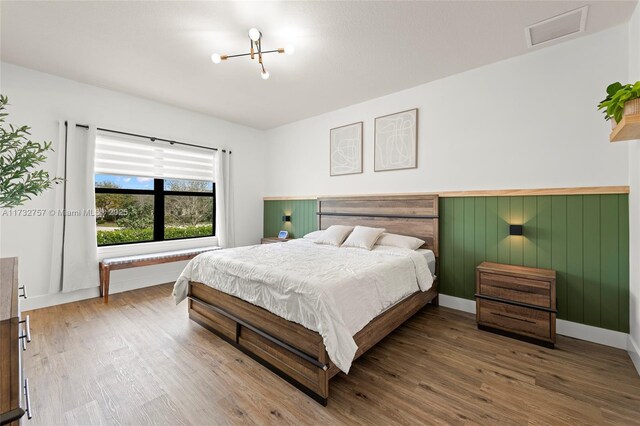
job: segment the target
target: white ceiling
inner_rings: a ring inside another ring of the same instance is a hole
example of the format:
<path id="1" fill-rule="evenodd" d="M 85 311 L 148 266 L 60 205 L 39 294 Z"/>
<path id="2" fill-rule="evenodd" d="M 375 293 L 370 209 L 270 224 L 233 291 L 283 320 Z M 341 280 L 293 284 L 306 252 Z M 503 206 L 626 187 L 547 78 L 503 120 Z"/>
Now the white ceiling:
<path id="1" fill-rule="evenodd" d="M 524 27 L 588 3 L 589 12 L 585 35 L 626 22 L 636 1 L 546 1 L 338 2 L 2 2 L 1 6 L 1 58 L 5 61 L 79 81 L 141 96 L 261 129 L 267 129 L 428 82 L 439 78 L 527 52 Z M 272 54 L 265 56 L 265 64 L 272 76 L 266 82 L 260 78 L 258 65 L 247 58 L 236 58 L 215 66 L 210 59 L 211 53 L 244 53 L 248 48 L 247 30 L 254 26 L 263 32 L 264 48 L 269 49 L 292 43 L 297 48 L 294 56 Z"/>

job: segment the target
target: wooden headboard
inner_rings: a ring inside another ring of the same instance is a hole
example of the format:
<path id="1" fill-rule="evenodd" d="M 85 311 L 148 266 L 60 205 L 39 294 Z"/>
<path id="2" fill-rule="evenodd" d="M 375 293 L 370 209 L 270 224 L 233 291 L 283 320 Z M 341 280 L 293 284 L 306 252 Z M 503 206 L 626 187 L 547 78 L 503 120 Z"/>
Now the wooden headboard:
<path id="1" fill-rule="evenodd" d="M 318 229 L 323 230 L 332 225 L 357 225 L 381 228 L 385 228 L 387 232 L 397 234 L 416 237 L 425 241 L 423 248 L 429 248 L 438 258 L 438 195 L 391 195 L 389 196 L 335 197 L 319 198 L 317 206 L 318 224 Z"/>

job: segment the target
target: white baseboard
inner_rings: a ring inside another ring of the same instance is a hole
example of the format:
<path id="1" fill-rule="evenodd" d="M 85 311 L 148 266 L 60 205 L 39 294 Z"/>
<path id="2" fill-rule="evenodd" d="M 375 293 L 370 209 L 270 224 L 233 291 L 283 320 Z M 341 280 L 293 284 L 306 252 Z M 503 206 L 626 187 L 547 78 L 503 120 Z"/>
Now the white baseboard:
<path id="1" fill-rule="evenodd" d="M 442 294 L 439 294 L 438 298 L 439 300 L 439 305 L 445 307 L 466 312 L 476 314 L 476 301 Z"/>
<path id="2" fill-rule="evenodd" d="M 186 265 L 188 261 L 181 261 L 156 265 L 112 271 L 110 277 L 110 294 L 114 294 L 127 291 L 167 283 L 176 280 Z M 21 309 L 25 311 L 53 306 L 62 304 L 75 302 L 81 300 L 99 297 L 99 287 L 94 287 L 61 294 L 61 292 L 43 295 L 30 296 L 27 300 L 21 299 Z"/>
<path id="3" fill-rule="evenodd" d="M 67 293 L 57 293 L 38 296 L 21 299 L 20 304 L 21 311 L 26 311 L 54 306 L 94 298 L 99 297 L 99 287 L 84 289 Z M 167 283 L 166 281 L 157 283 L 141 282 L 133 282 L 128 282 L 111 285 L 109 293 L 111 295 L 123 292 Z"/>
<path id="4" fill-rule="evenodd" d="M 30 296 L 26 299 L 20 299 L 20 307 L 21 311 L 26 311 L 48 307 L 93 298 L 99 296 L 99 289 L 97 288 L 89 288 L 67 293 L 57 293 L 35 296 Z"/>
<path id="5" fill-rule="evenodd" d="M 634 340 L 631 335 L 629 335 L 628 342 L 628 347 L 627 347 L 629 355 L 639 375 L 640 375 L 640 347 Z"/>
<path id="6" fill-rule="evenodd" d="M 628 348 L 628 340 L 629 334 L 601 328 L 564 320 L 558 319 L 556 323 L 556 330 L 557 334 L 588 341 L 625 350 Z"/>
<path id="7" fill-rule="evenodd" d="M 592 342 L 621 349 L 627 350 L 629 345 L 630 338 L 629 334 L 587 325 L 558 319 L 556 323 L 556 330 L 557 334 Z M 441 306 L 476 314 L 476 305 L 475 301 L 457 297 L 440 294 L 439 301 Z"/>

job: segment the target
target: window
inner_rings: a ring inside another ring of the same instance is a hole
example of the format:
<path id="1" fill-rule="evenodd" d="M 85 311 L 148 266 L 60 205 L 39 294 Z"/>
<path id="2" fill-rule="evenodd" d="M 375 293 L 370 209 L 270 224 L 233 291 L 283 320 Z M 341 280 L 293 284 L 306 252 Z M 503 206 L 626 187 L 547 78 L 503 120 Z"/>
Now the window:
<path id="1" fill-rule="evenodd" d="M 97 241 L 99 246 L 214 236 L 215 232 L 215 183 L 206 181 L 179 179 L 163 179 L 134 176 L 103 174 L 95 174 Z"/>
<path id="2" fill-rule="evenodd" d="M 113 133 L 98 133 L 96 139 L 95 162 L 95 183 L 97 234 L 98 246 L 215 236 L 215 191 L 213 157 L 210 151 L 184 146 L 178 148 L 171 144 Z"/>

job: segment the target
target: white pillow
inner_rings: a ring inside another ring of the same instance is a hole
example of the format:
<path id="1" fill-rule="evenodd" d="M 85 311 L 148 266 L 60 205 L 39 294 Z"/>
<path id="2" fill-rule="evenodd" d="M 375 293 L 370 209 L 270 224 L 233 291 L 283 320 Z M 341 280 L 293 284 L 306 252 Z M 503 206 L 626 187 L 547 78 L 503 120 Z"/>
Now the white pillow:
<path id="1" fill-rule="evenodd" d="M 319 237 L 324 234 L 325 231 L 323 230 L 319 230 L 317 231 L 313 231 L 303 236 L 304 239 L 315 240 Z"/>
<path id="2" fill-rule="evenodd" d="M 426 243 L 424 241 L 414 237 L 399 235 L 400 234 L 383 233 L 379 238 L 376 243 L 376 245 L 392 246 L 393 247 L 406 248 L 411 250 L 415 250 L 419 248 Z"/>
<path id="3" fill-rule="evenodd" d="M 376 228 L 361 226 L 356 226 L 352 232 L 344 242 L 341 247 L 353 247 L 362 248 L 367 250 L 371 250 L 376 242 L 386 229 L 382 228 Z"/>
<path id="4" fill-rule="evenodd" d="M 340 246 L 345 239 L 353 229 L 353 226 L 337 225 L 332 225 L 313 241 L 318 244 L 325 244 L 329 245 Z"/>

